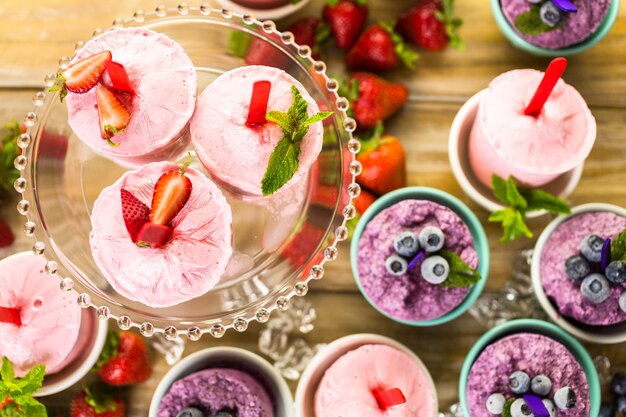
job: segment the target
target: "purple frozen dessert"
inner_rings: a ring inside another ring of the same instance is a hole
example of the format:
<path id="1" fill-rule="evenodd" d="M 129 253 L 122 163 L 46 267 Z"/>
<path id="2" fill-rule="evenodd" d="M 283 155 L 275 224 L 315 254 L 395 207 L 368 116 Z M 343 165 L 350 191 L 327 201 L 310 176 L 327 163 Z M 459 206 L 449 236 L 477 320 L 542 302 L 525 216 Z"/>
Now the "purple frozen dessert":
<path id="1" fill-rule="evenodd" d="M 542 410 L 548 415 L 558 417 L 582 417 L 589 416 L 590 404 L 589 388 L 586 376 L 581 366 L 565 346 L 550 338 L 542 335 L 529 333 L 521 333 L 505 337 L 487 346 L 473 364 L 469 372 L 466 395 L 469 417 L 480 417 L 501 416 L 507 407 L 511 416 L 520 417 L 533 414 L 540 415 Z"/>
<path id="2" fill-rule="evenodd" d="M 244 372 L 235 369 L 213 368 L 197 372 L 175 382 L 160 402 L 157 417 L 176 417 L 182 410 L 190 408 L 197 409 L 207 417 L 215 417 L 220 413 L 234 417 L 274 417 L 272 402 L 266 391 L 256 379 Z"/>
<path id="3" fill-rule="evenodd" d="M 479 261 L 470 230 L 456 213 L 447 207 L 425 200 L 404 200 L 378 213 L 366 226 L 358 243 L 357 265 L 359 281 L 363 291 L 378 308 L 393 318 L 410 321 L 432 320 L 443 316 L 456 308 L 465 298 L 470 290 L 470 286 L 450 286 L 449 279 L 453 277 L 450 268 L 456 262 L 447 262 L 441 258 L 451 259 L 444 252 L 455 255 L 470 268 L 476 269 Z"/>
<path id="4" fill-rule="evenodd" d="M 501 0 L 501 5 L 503 12 L 510 24 L 521 37 L 532 44 L 551 50 L 565 48 L 582 42 L 596 32 L 608 13 L 611 0 L 577 0 L 564 2 L 574 5 L 577 11 L 573 12 L 566 12 L 557 6 L 565 1 L 541 0 L 537 3 L 526 0 Z"/>
<path id="5" fill-rule="evenodd" d="M 585 324 L 597 326 L 606 326 L 626 322 L 626 312 L 620 306 L 620 299 L 626 291 L 626 277 L 623 270 L 620 276 L 612 276 L 612 266 L 603 270 L 601 260 L 593 259 L 593 253 L 588 253 L 590 246 L 584 242 L 596 240 L 599 249 L 607 238 L 613 241 L 626 227 L 626 218 L 611 212 L 597 211 L 575 215 L 559 224 L 546 241 L 540 256 L 540 273 L 542 285 L 547 296 L 557 307 L 560 314 Z M 591 292 L 585 282 L 593 281 L 595 276 L 597 278 L 595 283 L 599 290 L 595 293 Z M 584 246 L 588 247 L 584 250 L 580 250 Z"/>

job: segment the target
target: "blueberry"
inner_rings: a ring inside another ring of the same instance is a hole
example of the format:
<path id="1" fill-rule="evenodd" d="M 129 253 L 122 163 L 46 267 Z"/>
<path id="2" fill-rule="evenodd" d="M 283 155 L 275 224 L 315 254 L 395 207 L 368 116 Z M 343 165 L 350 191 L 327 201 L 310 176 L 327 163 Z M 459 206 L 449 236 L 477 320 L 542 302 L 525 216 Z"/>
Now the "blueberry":
<path id="1" fill-rule="evenodd" d="M 490 414 L 499 415 L 503 414 L 504 406 L 506 400 L 503 394 L 499 393 L 494 393 L 488 397 L 486 405 L 487 409 Z"/>
<path id="2" fill-rule="evenodd" d="M 408 269 L 408 265 L 407 261 L 403 258 L 396 255 L 392 255 L 387 258 L 385 266 L 388 272 L 393 275 L 398 276 L 404 275 Z"/>
<path id="3" fill-rule="evenodd" d="M 564 387 L 557 390 L 554 396 L 554 401 L 557 407 L 562 410 L 567 409 L 573 408 L 576 404 L 576 397 L 575 393 L 570 387 Z"/>
<path id="4" fill-rule="evenodd" d="M 551 27 L 555 27 L 561 20 L 562 15 L 560 10 L 551 1 L 547 1 L 541 6 L 540 11 L 540 17 L 543 22 L 547 25 Z"/>
<path id="5" fill-rule="evenodd" d="M 579 255 L 574 255 L 565 260 L 565 271 L 568 277 L 574 281 L 581 280 L 588 275 L 591 271 L 590 266 L 586 259 Z"/>
<path id="6" fill-rule="evenodd" d="M 626 373 L 616 373 L 613 377 L 611 383 L 611 391 L 616 395 L 621 396 L 626 395 Z"/>
<path id="7" fill-rule="evenodd" d="M 549 417 L 555 417 L 556 413 L 556 409 L 554 404 L 551 400 L 546 398 L 547 399 L 543 399 L 542 401 L 549 413 Z"/>
<path id="8" fill-rule="evenodd" d="M 534 4 L 538 4 L 542 2 L 544 0 L 527 0 L 529 3 Z"/>
<path id="9" fill-rule="evenodd" d="M 190 407 L 184 409 L 177 414 L 176 417 L 205 417 L 203 412 L 196 408 Z"/>
<path id="10" fill-rule="evenodd" d="M 598 417 L 614 417 L 616 413 L 616 408 L 614 404 L 610 403 L 602 403 L 600 407 L 600 409 Z"/>
<path id="11" fill-rule="evenodd" d="M 534 415 L 524 400 L 520 398 L 514 401 L 511 406 L 510 411 L 512 417 L 534 417 Z"/>
<path id="12" fill-rule="evenodd" d="M 222 410 L 223 411 L 219 411 L 216 415 L 215 413 L 215 417 L 234 417 L 235 415 L 235 414 L 228 411 Z"/>
<path id="13" fill-rule="evenodd" d="M 522 394 L 527 393 L 530 387 L 530 378 L 528 374 L 522 371 L 514 371 L 509 377 L 508 385 L 512 392 L 516 394 Z"/>
<path id="14" fill-rule="evenodd" d="M 622 293 L 619 299 L 619 305 L 622 311 L 626 313 L 626 292 L 625 292 L 623 293 Z"/>
<path id="15" fill-rule="evenodd" d="M 594 273 L 586 277 L 582 282 L 580 289 L 583 296 L 592 303 L 597 304 L 604 302 L 610 296 L 610 288 L 608 280 L 603 275 L 598 273 Z"/>
<path id="16" fill-rule="evenodd" d="M 552 382 L 547 376 L 543 375 L 538 375 L 531 379 L 531 391 L 536 394 L 540 396 L 544 396 L 548 395 L 552 387 Z"/>
<path id="17" fill-rule="evenodd" d="M 617 410 L 619 413 L 626 414 L 626 396 L 619 396 L 618 398 L 617 396 L 616 404 Z"/>
<path id="18" fill-rule="evenodd" d="M 580 250 L 581 254 L 590 262 L 597 263 L 601 261 L 601 254 L 604 241 L 602 237 L 595 235 L 590 235 L 581 241 Z"/>
<path id="19" fill-rule="evenodd" d="M 398 255 L 405 257 L 410 258 L 414 257 L 417 253 L 419 249 L 419 242 L 415 234 L 409 231 L 405 231 L 396 237 L 394 244 L 394 248 Z"/>
<path id="20" fill-rule="evenodd" d="M 419 242 L 422 249 L 427 252 L 430 253 L 438 251 L 443 248 L 445 240 L 442 230 L 437 227 L 432 226 L 428 226 L 421 230 L 419 234 Z"/>
<path id="21" fill-rule="evenodd" d="M 425 258 L 421 265 L 421 274 L 424 279 L 428 282 L 432 284 L 439 284 L 443 282 L 448 278 L 449 272 L 449 265 L 446 259 L 440 256 L 432 256 Z"/>
<path id="22" fill-rule="evenodd" d="M 615 284 L 621 284 L 626 282 L 626 262 L 619 260 L 610 263 L 607 267 L 605 271 L 606 278 L 611 282 Z"/>

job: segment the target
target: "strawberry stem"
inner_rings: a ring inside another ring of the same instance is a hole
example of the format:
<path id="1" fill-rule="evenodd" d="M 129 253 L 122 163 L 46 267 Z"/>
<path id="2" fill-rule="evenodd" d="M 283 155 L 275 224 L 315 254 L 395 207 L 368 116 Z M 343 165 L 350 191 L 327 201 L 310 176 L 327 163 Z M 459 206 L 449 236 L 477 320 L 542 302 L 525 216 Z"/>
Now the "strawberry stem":
<path id="1" fill-rule="evenodd" d="M 180 171 L 181 175 L 185 175 L 186 172 L 190 165 L 192 161 L 192 157 L 191 153 L 188 153 L 187 157 L 184 163 L 179 165 L 180 167 Z"/>
<path id="2" fill-rule="evenodd" d="M 16 308 L 0 307 L 0 322 L 17 325 L 18 327 L 22 325 L 20 310 Z"/>

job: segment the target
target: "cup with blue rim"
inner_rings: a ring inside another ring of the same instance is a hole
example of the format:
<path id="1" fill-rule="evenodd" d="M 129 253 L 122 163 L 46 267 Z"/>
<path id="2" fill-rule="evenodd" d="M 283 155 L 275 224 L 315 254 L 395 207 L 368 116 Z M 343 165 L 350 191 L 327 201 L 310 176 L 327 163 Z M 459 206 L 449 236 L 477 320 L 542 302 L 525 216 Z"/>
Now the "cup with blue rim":
<path id="1" fill-rule="evenodd" d="M 426 327 L 439 325 L 453 320 L 468 310 L 481 294 L 487 281 L 490 263 L 490 252 L 487 237 L 481 223 L 474 213 L 463 203 L 455 197 L 443 191 L 432 188 L 415 186 L 399 189 L 384 195 L 374 202 L 361 217 L 354 231 L 351 243 L 350 256 L 353 275 L 359 289 L 366 300 L 381 314 L 397 322 L 416 327 Z M 362 286 L 358 270 L 358 260 L 359 242 L 369 222 L 382 211 L 404 200 L 424 200 L 433 202 L 451 209 L 465 224 L 471 233 L 475 249 L 479 259 L 477 270 L 481 277 L 479 281 L 473 285 L 463 301 L 452 310 L 440 317 L 427 320 L 406 320 L 395 317 L 383 310 L 371 299 Z"/>
<path id="2" fill-rule="evenodd" d="M 578 54 L 590 48 L 595 45 L 606 36 L 613 26 L 618 16 L 620 0 L 612 0 L 607 14 L 596 31 L 592 33 L 585 39 L 581 42 L 564 48 L 556 49 L 549 49 L 534 44 L 521 37 L 517 31 L 508 20 L 505 15 L 501 5 L 501 0 L 490 0 L 491 7 L 497 24 L 503 34 L 512 45 L 519 49 L 534 55 L 549 57 L 566 56 Z"/>
<path id="3" fill-rule="evenodd" d="M 470 350 L 462 366 L 459 383 L 459 395 L 464 415 L 468 417 L 479 417 L 470 415 L 467 400 L 467 390 L 469 374 L 474 363 L 486 347 L 507 336 L 520 333 L 540 334 L 560 343 L 571 353 L 581 366 L 585 374 L 589 390 L 589 397 L 590 409 L 589 415 L 579 417 L 598 417 L 600 411 L 601 397 L 601 388 L 598 374 L 591 357 L 581 343 L 557 326 L 551 323 L 534 319 L 520 319 L 510 321 L 492 328 L 480 337 Z"/>

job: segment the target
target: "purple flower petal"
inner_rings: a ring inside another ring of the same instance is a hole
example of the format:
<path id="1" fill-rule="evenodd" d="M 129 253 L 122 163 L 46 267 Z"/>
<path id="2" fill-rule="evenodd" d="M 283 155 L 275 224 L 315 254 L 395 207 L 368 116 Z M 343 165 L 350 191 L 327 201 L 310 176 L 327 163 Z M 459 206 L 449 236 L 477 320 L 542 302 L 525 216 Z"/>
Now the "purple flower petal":
<path id="1" fill-rule="evenodd" d="M 566 12 L 577 12 L 577 9 L 575 5 L 569 0 L 552 0 L 553 2 L 561 11 Z"/>
<path id="2" fill-rule="evenodd" d="M 608 238 L 604 241 L 601 252 L 601 269 L 603 273 L 611 261 L 611 240 L 612 239 Z"/>
<path id="3" fill-rule="evenodd" d="M 543 403 L 542 399 L 535 395 L 525 394 L 523 396 L 524 400 L 530 409 L 533 414 L 537 417 L 550 417 L 549 411 Z"/>
<path id="4" fill-rule="evenodd" d="M 408 266 L 409 271 L 410 271 L 414 270 L 418 263 L 422 261 L 425 257 L 425 252 L 422 250 L 420 250 L 417 254 L 410 262 Z"/>

